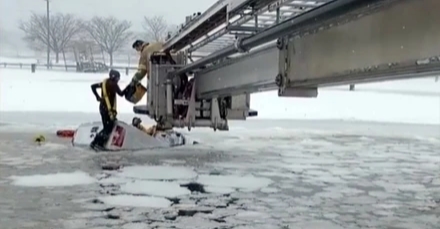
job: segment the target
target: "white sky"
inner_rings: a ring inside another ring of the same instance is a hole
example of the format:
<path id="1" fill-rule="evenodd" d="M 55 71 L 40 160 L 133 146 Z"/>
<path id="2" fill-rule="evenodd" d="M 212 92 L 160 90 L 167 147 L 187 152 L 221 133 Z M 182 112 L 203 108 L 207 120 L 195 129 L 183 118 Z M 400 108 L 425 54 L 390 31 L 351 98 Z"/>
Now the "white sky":
<path id="1" fill-rule="evenodd" d="M 179 24 L 184 22 L 186 16 L 198 11 L 203 12 L 210 6 L 216 2 L 216 0 L 50 0 L 51 12 L 72 13 L 82 18 L 86 19 L 95 16 L 114 16 L 118 18 L 133 21 L 133 30 L 142 30 L 141 23 L 144 16 L 155 15 L 163 15 L 171 24 Z M 0 27 L 6 30 L 17 30 L 17 25 L 19 20 L 28 18 L 31 12 L 42 13 L 46 13 L 46 2 L 43 0 L 0 0 Z"/>
<path id="2" fill-rule="evenodd" d="M 142 23 L 144 16 L 163 16 L 169 24 L 173 24 L 177 25 L 184 22 L 186 16 L 191 15 L 196 12 L 203 12 L 218 0 L 50 0 L 50 13 L 72 13 L 83 19 L 89 19 L 95 16 L 113 16 L 122 20 L 128 20 L 132 22 L 132 26 L 131 30 L 136 33 L 143 32 Z M 0 0 L 0 54 L 8 56 L 15 55 L 33 55 L 34 52 L 28 49 L 27 45 L 23 45 L 22 40 L 24 33 L 18 29 L 19 20 L 26 20 L 32 12 L 42 14 L 46 13 L 46 0 Z"/>

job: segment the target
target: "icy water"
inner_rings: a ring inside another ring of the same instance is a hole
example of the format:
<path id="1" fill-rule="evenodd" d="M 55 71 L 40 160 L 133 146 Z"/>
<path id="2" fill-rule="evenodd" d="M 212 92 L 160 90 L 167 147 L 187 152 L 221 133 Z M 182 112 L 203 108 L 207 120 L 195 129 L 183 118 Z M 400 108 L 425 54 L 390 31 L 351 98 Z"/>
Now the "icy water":
<path id="1" fill-rule="evenodd" d="M 71 127 L 98 117 L 90 114 L 34 113 L 1 113 L 0 122 L 0 229 L 37 229 L 42 228 L 65 229 L 113 228 L 117 229 L 158 228 L 213 228 L 231 228 L 268 229 L 287 228 L 302 229 L 383 228 L 436 229 L 440 223 L 440 126 L 333 121 L 257 120 L 231 123 L 231 131 L 215 133 L 211 130 L 182 131 L 186 136 L 201 141 L 201 145 L 151 151 L 106 153 L 97 153 L 71 147 L 69 140 L 57 138 L 53 131 L 60 127 Z M 32 142 L 37 133 L 45 135 L 47 142 L 40 146 Z M 130 120 L 132 115 L 120 115 L 121 120 Z"/>

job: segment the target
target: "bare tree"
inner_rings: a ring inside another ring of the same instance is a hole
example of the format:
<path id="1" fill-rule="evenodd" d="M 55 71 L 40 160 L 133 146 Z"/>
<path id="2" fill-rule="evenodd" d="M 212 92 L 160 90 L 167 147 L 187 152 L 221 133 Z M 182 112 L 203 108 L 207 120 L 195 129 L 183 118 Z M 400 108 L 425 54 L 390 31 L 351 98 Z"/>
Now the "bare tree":
<path id="1" fill-rule="evenodd" d="M 121 48 L 125 44 L 128 39 L 132 37 L 132 32 L 128 31 L 131 27 L 131 22 L 124 20 L 119 20 L 114 17 L 109 17 L 105 18 L 99 17 L 95 17 L 91 19 L 85 28 L 91 37 L 102 49 L 104 51 L 109 54 L 110 60 L 110 66 L 113 66 L 113 54 Z"/>
<path id="2" fill-rule="evenodd" d="M 51 23 L 50 30 L 50 34 L 51 42 L 53 45 L 53 50 L 56 55 L 56 64 L 59 60 L 59 53 L 61 52 L 63 55 L 64 62 L 66 62 L 65 52 L 67 47 L 68 48 L 72 39 L 73 38 L 80 33 L 83 28 L 83 23 L 81 20 L 77 19 L 71 14 L 57 14 L 50 18 Z"/>
<path id="3" fill-rule="evenodd" d="M 27 21 L 20 21 L 19 27 L 25 34 L 24 38 L 28 43 L 31 48 L 38 51 L 49 45 L 50 49 L 56 54 L 56 63 L 59 63 L 59 54 L 64 53 L 73 37 L 79 33 L 81 29 L 82 22 L 73 15 L 71 14 L 54 14 L 50 16 L 50 25 L 47 24 L 47 15 L 40 15 L 33 13 Z"/>
<path id="4" fill-rule="evenodd" d="M 146 33 L 146 35 L 149 41 L 162 42 L 164 42 L 167 38 L 171 28 L 164 18 L 161 16 L 154 16 L 152 17 L 144 17 L 144 21 L 142 25 Z"/>

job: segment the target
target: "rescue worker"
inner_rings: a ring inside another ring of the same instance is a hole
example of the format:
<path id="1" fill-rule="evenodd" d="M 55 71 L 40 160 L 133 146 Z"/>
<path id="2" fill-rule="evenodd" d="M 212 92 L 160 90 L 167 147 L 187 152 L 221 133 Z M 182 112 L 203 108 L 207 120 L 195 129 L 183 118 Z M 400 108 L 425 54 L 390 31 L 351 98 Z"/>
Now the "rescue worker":
<path id="1" fill-rule="evenodd" d="M 141 124 L 142 122 L 140 118 L 136 117 L 134 117 L 132 121 L 132 125 L 145 133 L 151 136 L 155 136 L 159 133 L 163 131 L 165 131 L 166 130 L 159 127 L 157 126 L 159 125 L 154 125 L 148 128 L 146 128 Z"/>
<path id="2" fill-rule="evenodd" d="M 148 128 L 146 128 L 141 124 L 142 122 L 140 118 L 136 117 L 135 116 L 132 120 L 132 125 L 137 128 L 141 131 L 149 135 L 154 137 L 156 135 L 171 129 L 161 128 L 160 125 L 154 125 Z M 185 139 L 180 133 L 176 133 L 177 138 L 178 137 L 182 137 L 183 145 L 186 144 L 186 140 Z M 197 140 L 192 142 L 193 145 L 198 144 Z"/>
<path id="3" fill-rule="evenodd" d="M 152 53 L 161 51 L 163 47 L 163 43 L 160 42 L 152 43 L 145 42 L 141 40 L 137 40 L 132 44 L 132 48 L 139 52 L 140 56 L 139 60 L 138 69 L 134 76 L 133 75 L 132 81 L 133 83 L 137 83 L 141 81 L 146 75 L 148 80 L 149 76 L 149 65 L 150 57 Z"/>
<path id="4" fill-rule="evenodd" d="M 136 117 L 135 116 L 132 120 L 132 125 L 143 132 L 150 135 L 147 131 L 147 129 L 141 124 L 142 120 L 140 118 Z"/>
<path id="5" fill-rule="evenodd" d="M 96 83 L 91 85 L 92 91 L 96 98 L 99 103 L 99 110 L 102 120 L 103 128 L 95 137 L 90 146 L 94 149 L 100 148 L 103 149 L 114 127 L 116 119 L 117 114 L 116 99 L 116 95 L 123 96 L 124 94 L 118 85 L 120 78 L 120 72 L 112 69 L 109 73 L 109 78 L 105 79 L 102 83 Z M 101 90 L 101 96 L 98 95 L 97 90 L 99 87 Z"/>
<path id="6" fill-rule="evenodd" d="M 131 47 L 140 53 L 139 63 L 137 72 L 134 75 L 129 85 L 124 89 L 126 92 L 125 96 L 126 100 L 134 104 L 138 103 L 143 97 L 147 90 L 141 83 L 142 80 L 146 75 L 149 79 L 149 65 L 150 57 L 153 52 L 157 52 L 161 50 L 163 46 L 163 44 L 159 42 L 150 44 L 141 40 L 136 40 Z"/>

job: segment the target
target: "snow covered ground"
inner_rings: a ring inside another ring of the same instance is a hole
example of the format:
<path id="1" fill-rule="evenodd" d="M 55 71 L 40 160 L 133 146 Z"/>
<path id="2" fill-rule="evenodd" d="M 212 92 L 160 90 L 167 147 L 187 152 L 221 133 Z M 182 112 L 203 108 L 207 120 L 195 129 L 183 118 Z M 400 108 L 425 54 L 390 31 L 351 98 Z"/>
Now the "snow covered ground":
<path id="1" fill-rule="evenodd" d="M 259 111 L 259 118 L 284 119 L 326 119 L 376 121 L 414 123 L 440 124 L 440 82 L 436 82 L 431 78 L 375 84 L 357 85 L 357 91 L 350 92 L 347 87 L 339 87 L 320 90 L 318 98 L 311 99 L 297 98 L 277 98 L 276 92 L 266 92 L 253 95 L 251 101 L 252 108 Z M 40 111 L 97 112 L 97 104 L 90 90 L 90 84 L 101 81 L 106 75 L 78 73 L 64 73 L 49 71 L 38 71 L 34 74 L 24 70 L 12 69 L 0 69 L 0 111 Z M 132 105 L 119 97 L 118 104 L 119 113 L 132 113 Z M 130 82 L 131 75 L 127 76 L 123 75 L 121 82 L 121 88 Z"/>
<path id="2" fill-rule="evenodd" d="M 231 132 L 214 132 L 205 128 L 183 133 L 200 141 L 200 145 L 177 148 L 136 152 L 96 153 L 71 147 L 69 140 L 56 138 L 53 131 L 58 128 L 71 128 L 79 123 L 99 119 L 89 85 L 105 77 L 93 74 L 59 73 L 41 71 L 33 74 L 18 70 L 0 69 L 0 224 L 2 229 L 47 228 L 85 229 L 118 228 L 128 229 L 147 228 L 268 228 L 330 229 L 349 228 L 438 228 L 440 209 L 440 83 L 435 83 L 433 78 L 380 84 L 358 85 L 356 92 L 350 92 L 344 87 L 321 90 L 318 99 L 278 99 L 274 93 L 263 93 L 252 96 L 252 107 L 260 112 L 260 117 L 269 119 L 252 119 L 245 122 L 231 122 Z M 119 100 L 120 120 L 132 120 L 131 105 Z M 31 141 L 38 134 L 46 135 L 47 142 L 40 146 Z M 127 84 L 130 77 L 124 77 L 122 84 Z M 108 171 L 102 168 L 117 168 Z"/>

